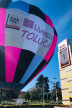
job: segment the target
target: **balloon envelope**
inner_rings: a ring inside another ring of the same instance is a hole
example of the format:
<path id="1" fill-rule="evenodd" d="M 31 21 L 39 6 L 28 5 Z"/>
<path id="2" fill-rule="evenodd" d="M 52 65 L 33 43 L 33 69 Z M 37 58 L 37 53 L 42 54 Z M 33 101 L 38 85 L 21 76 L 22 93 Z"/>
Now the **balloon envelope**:
<path id="1" fill-rule="evenodd" d="M 46 66 L 50 60 L 54 52 L 56 45 L 57 39 L 57 35 L 52 23 L 52 22 L 48 16 L 43 13 L 40 9 L 34 6 L 29 4 L 22 1 L 19 1 L 15 2 L 11 2 L 8 7 L 8 9 L 0 8 L 0 89 L 3 90 L 20 90 L 25 86 L 42 71 Z"/>

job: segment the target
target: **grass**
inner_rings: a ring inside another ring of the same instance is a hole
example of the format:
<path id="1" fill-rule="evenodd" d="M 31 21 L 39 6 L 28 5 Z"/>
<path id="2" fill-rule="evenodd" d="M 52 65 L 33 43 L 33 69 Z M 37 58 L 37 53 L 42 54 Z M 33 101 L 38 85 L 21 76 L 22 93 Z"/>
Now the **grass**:
<path id="1" fill-rule="evenodd" d="M 3 101 L 1 102 L 6 104 L 1 104 L 0 106 L 43 106 L 43 103 L 44 102 L 35 101 L 31 101 L 33 102 L 29 101 L 25 101 L 25 104 L 23 105 L 16 105 L 15 102 L 9 101 Z M 44 104 L 46 106 L 67 106 L 68 107 L 69 106 L 70 108 L 70 105 L 66 105 L 60 104 L 57 105 L 55 102 L 55 104 L 50 102 L 50 101 L 46 102 Z M 11 104 L 13 105 L 10 105 Z"/>

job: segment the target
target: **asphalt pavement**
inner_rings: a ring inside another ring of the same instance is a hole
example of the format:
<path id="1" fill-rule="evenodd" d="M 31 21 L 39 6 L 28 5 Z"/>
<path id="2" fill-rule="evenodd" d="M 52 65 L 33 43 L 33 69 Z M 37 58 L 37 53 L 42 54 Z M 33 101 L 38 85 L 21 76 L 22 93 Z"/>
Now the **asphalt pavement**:
<path id="1" fill-rule="evenodd" d="M 40 107 L 38 106 L 34 106 L 36 107 L 32 106 L 33 107 L 29 106 L 30 107 L 24 106 L 1 106 L 0 108 L 55 108 L 52 106 L 45 106 L 47 107 L 43 106 L 45 107 L 41 106 Z"/>

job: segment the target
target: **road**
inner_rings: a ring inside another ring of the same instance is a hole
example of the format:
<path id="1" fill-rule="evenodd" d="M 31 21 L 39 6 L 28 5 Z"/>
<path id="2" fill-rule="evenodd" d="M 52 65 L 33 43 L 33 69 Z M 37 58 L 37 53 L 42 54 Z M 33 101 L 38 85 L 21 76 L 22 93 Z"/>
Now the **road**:
<path id="1" fill-rule="evenodd" d="M 46 106 L 42 107 L 44 106 L 40 107 L 42 106 L 38 107 L 40 106 L 34 106 L 36 107 L 32 106 L 33 107 L 29 106 L 31 107 L 23 106 L 19 107 L 21 106 L 1 106 L 0 108 L 55 108 L 53 106 L 49 106 L 45 107 Z"/>

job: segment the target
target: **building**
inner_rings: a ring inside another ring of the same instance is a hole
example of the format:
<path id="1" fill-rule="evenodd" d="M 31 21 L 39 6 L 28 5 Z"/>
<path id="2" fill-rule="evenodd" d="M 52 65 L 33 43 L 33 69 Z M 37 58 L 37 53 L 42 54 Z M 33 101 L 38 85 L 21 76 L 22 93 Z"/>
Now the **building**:
<path id="1" fill-rule="evenodd" d="M 20 91 L 19 94 L 24 95 L 28 92 L 26 92 Z"/>
<path id="2" fill-rule="evenodd" d="M 72 96 L 72 46 L 70 44 L 70 40 L 69 39 L 65 39 L 65 40 L 58 44 L 58 54 L 59 62 L 60 76 L 61 82 L 62 96 L 62 100 L 63 104 L 71 104 Z"/>

